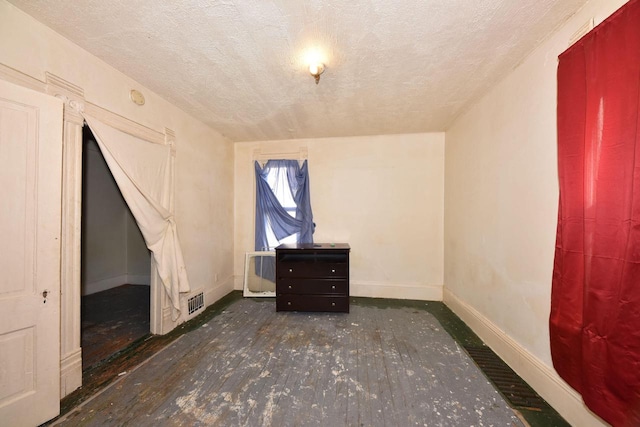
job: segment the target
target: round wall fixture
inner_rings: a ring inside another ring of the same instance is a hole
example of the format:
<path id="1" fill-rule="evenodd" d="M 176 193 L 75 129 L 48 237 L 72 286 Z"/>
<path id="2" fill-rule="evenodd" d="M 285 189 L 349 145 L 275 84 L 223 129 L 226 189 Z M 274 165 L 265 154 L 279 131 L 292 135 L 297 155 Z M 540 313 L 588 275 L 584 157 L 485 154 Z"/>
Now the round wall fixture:
<path id="1" fill-rule="evenodd" d="M 145 104 L 145 100 L 144 96 L 140 91 L 133 89 L 130 92 L 130 98 L 135 104 L 139 105 L 143 105 Z"/>

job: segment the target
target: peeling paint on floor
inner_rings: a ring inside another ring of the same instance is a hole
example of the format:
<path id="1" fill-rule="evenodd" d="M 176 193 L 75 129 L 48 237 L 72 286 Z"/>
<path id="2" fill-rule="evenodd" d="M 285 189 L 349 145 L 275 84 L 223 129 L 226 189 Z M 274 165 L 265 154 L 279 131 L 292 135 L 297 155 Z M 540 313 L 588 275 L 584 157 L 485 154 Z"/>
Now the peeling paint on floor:
<path id="1" fill-rule="evenodd" d="M 351 313 L 276 313 L 273 304 L 246 299 L 235 302 L 203 326 L 188 333 L 136 370 L 122 377 L 112 386 L 59 421 L 59 425 L 120 425 L 129 423 L 137 425 L 269 425 L 378 426 L 418 425 L 441 426 L 523 426 L 522 422 L 464 351 L 427 311 L 408 308 L 351 305 Z"/>

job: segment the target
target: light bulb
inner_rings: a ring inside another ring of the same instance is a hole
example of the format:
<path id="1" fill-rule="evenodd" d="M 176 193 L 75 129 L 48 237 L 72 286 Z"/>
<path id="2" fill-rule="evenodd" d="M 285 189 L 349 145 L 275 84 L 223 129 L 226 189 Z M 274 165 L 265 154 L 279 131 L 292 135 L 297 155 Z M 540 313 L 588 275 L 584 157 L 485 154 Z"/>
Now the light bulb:
<path id="1" fill-rule="evenodd" d="M 317 63 L 311 63 L 309 67 L 310 74 L 315 78 L 315 81 L 317 85 L 319 82 L 320 76 L 324 71 L 324 64 L 319 62 Z"/>
<path id="2" fill-rule="evenodd" d="M 322 71 L 322 65 L 318 63 L 312 63 L 311 65 L 310 63 L 309 69 L 310 73 L 315 76 L 315 75 L 319 75 Z"/>

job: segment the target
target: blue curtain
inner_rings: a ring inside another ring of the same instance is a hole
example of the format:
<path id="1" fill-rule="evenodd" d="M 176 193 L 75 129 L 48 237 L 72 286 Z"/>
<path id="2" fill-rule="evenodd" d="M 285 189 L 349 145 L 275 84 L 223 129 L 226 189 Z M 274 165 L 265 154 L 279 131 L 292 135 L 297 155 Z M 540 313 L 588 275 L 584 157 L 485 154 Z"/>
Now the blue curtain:
<path id="1" fill-rule="evenodd" d="M 310 201 L 308 167 L 306 159 L 301 167 L 297 160 L 269 160 L 263 168 L 256 160 L 254 165 L 256 177 L 256 204 L 255 235 L 255 250 L 260 251 L 269 250 L 266 227 L 271 227 L 276 238 L 280 240 L 293 234 L 299 233 L 298 243 L 313 243 L 313 233 L 315 228 Z M 274 169 L 285 169 L 289 187 L 296 205 L 295 217 L 290 215 L 282 205 L 267 182 L 268 173 Z M 256 272 L 266 279 L 275 281 L 275 258 L 266 258 L 263 263 L 259 263 L 260 259 L 256 259 Z"/>

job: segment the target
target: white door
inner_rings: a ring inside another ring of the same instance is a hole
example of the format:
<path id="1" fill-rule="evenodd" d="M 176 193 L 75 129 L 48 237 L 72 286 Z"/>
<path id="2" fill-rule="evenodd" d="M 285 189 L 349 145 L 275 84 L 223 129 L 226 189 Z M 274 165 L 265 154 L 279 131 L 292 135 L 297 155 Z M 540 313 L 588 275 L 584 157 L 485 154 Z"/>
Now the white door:
<path id="1" fill-rule="evenodd" d="M 61 182 L 62 148 L 62 102 L 56 98 L 23 88 L 0 80 L 0 424 L 10 426 L 29 426 L 41 424 L 59 414 L 60 388 L 60 268 Z"/>

